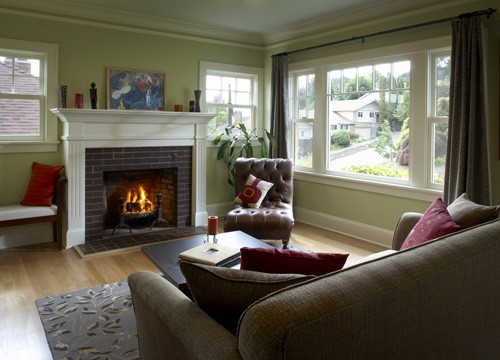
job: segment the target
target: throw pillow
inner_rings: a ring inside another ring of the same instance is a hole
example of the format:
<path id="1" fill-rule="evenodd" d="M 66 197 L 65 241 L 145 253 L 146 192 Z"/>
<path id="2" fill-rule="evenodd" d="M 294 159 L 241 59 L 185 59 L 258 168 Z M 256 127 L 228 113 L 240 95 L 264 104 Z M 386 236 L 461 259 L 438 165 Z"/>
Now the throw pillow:
<path id="1" fill-rule="evenodd" d="M 411 231 L 403 243 L 400 249 L 403 250 L 426 242 L 439 237 L 456 231 L 460 229 L 460 226 L 455 223 L 448 212 L 444 203 L 440 197 L 432 203 Z"/>
<path id="2" fill-rule="evenodd" d="M 42 164 L 33 161 L 30 180 L 25 194 L 21 202 L 22 205 L 31 206 L 49 206 L 52 204 L 55 185 L 59 171 L 65 166 L 54 166 Z"/>
<path id="3" fill-rule="evenodd" d="M 235 199 L 234 202 L 240 204 L 253 208 L 259 208 L 264 198 L 269 190 L 273 185 L 273 183 L 267 182 L 256 177 L 250 174 L 242 190 Z"/>
<path id="4" fill-rule="evenodd" d="M 313 278 L 313 276 L 309 276 L 286 274 L 268 274 L 213 266 L 180 261 L 180 268 L 185 278 L 193 299 L 201 309 L 235 335 L 239 319 L 246 308 L 259 299 L 275 291 Z"/>
<path id="5" fill-rule="evenodd" d="M 464 193 L 447 207 L 447 209 L 454 221 L 463 229 L 487 222 L 494 219 L 498 216 L 499 208 L 498 206 L 488 206 L 477 204 L 469 199 L 466 193 Z"/>
<path id="6" fill-rule="evenodd" d="M 268 273 L 272 273 L 314 275 L 321 275 L 341 269 L 344 265 L 349 254 L 319 253 L 314 253 L 291 250 L 283 250 L 272 248 L 251 248 L 245 247 L 240 249 L 241 255 L 241 263 L 240 268 L 246 270 L 250 270 Z"/>

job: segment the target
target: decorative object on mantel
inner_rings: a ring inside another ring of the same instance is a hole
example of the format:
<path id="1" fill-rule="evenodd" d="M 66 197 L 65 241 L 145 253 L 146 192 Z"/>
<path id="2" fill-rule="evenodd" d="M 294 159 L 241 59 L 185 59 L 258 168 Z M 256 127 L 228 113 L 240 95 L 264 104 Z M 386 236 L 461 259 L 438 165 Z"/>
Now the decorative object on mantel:
<path id="1" fill-rule="evenodd" d="M 73 108 L 78 109 L 83 109 L 83 94 L 81 93 L 74 93 L 73 96 Z"/>
<path id="2" fill-rule="evenodd" d="M 166 94 L 165 73 L 154 71 L 125 69 L 123 68 L 113 68 L 107 67 L 107 109 L 114 109 L 151 110 L 166 110 Z"/>
<path id="3" fill-rule="evenodd" d="M 179 104 L 175 104 L 174 107 L 174 111 L 177 112 L 183 112 L 183 105 Z"/>
<path id="4" fill-rule="evenodd" d="M 189 112 L 195 112 L 195 102 L 194 100 L 190 100 L 189 103 Z"/>
<path id="5" fill-rule="evenodd" d="M 250 132 L 248 131 L 243 123 L 234 122 L 231 126 L 225 128 L 224 132 L 216 136 L 213 142 L 216 145 L 221 144 L 217 154 L 217 160 L 222 160 L 226 163 L 228 171 L 228 176 L 227 180 L 230 185 L 235 186 L 235 172 L 234 163 L 238 157 L 244 157 L 249 158 L 254 157 L 253 141 L 257 140 L 260 144 L 260 154 L 262 158 L 268 157 L 268 150 L 265 138 L 263 136 L 259 136 L 259 132 L 263 132 L 270 144 L 274 147 L 276 146 L 276 139 L 269 131 L 264 128 L 255 128 Z M 228 138 L 224 140 L 221 138 L 226 135 Z"/>
<path id="6" fill-rule="evenodd" d="M 91 108 L 93 109 L 97 109 L 97 90 L 95 87 L 96 85 L 93 81 L 90 85 L 91 87 L 89 91 L 90 92 Z"/>
<path id="7" fill-rule="evenodd" d="M 66 108 L 67 104 L 67 89 L 68 89 L 67 85 L 59 85 L 58 92 L 58 107 L 61 108 Z"/>
<path id="8" fill-rule="evenodd" d="M 195 100 L 195 112 L 201 112 L 200 101 L 201 94 L 201 90 L 194 90 Z"/>

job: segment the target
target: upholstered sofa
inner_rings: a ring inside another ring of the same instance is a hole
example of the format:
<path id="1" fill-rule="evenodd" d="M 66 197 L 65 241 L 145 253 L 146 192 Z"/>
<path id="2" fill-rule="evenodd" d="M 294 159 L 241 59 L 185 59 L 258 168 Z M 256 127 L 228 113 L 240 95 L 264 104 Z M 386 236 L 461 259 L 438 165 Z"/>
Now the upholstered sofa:
<path id="1" fill-rule="evenodd" d="M 492 220 L 401 251 L 388 251 L 327 275 L 311 278 L 271 293 L 250 305 L 242 314 L 235 334 L 228 331 L 170 283 L 157 274 L 142 271 L 131 274 L 129 280 L 136 315 L 141 359 L 330 359 L 500 359 L 500 218 Z M 397 250 L 422 214 L 411 213 L 402 216 L 394 232 L 393 250 Z M 214 297 L 225 297 L 219 291 Z"/>

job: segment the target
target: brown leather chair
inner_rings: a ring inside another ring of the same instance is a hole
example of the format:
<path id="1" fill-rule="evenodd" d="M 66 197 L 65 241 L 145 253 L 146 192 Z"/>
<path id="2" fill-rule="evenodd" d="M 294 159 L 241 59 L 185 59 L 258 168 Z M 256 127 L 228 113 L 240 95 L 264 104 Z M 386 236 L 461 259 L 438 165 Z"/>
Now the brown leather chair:
<path id="1" fill-rule="evenodd" d="M 268 192 L 259 208 L 249 208 L 237 204 L 224 218 L 224 232 L 240 230 L 258 239 L 269 239 L 282 240 L 285 248 L 289 241 L 294 223 L 293 208 L 293 162 L 287 159 L 251 158 L 237 158 L 235 165 L 235 197 L 241 192 L 250 173 L 260 179 L 275 184 Z"/>

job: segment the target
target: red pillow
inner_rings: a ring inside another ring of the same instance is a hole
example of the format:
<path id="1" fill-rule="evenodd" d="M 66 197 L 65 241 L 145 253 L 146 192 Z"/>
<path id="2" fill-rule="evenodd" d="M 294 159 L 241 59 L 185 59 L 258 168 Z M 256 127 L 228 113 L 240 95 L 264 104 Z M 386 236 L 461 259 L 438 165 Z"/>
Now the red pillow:
<path id="1" fill-rule="evenodd" d="M 432 203 L 423 215 L 423 217 L 419 220 L 405 240 L 400 249 L 401 250 L 418 245 L 439 237 L 459 230 L 461 227 L 454 222 L 445 205 L 441 198 L 438 198 Z"/>
<path id="2" fill-rule="evenodd" d="M 259 208 L 268 191 L 273 185 L 273 183 L 267 182 L 256 177 L 250 174 L 248 177 L 244 187 L 235 199 L 234 202 L 246 206 L 253 208 Z"/>
<path id="3" fill-rule="evenodd" d="M 319 253 L 314 253 L 290 250 L 281 250 L 273 248 L 251 248 L 245 247 L 240 249 L 241 255 L 241 262 L 240 269 L 245 270 L 250 270 L 269 273 L 286 273 L 310 275 L 321 275 L 341 269 L 345 263 L 349 254 Z"/>
<path id="4" fill-rule="evenodd" d="M 65 166 L 55 166 L 40 164 L 36 162 L 33 162 L 31 176 L 27 189 L 21 204 L 29 206 L 50 206 L 52 203 L 55 184 L 59 171 Z"/>

